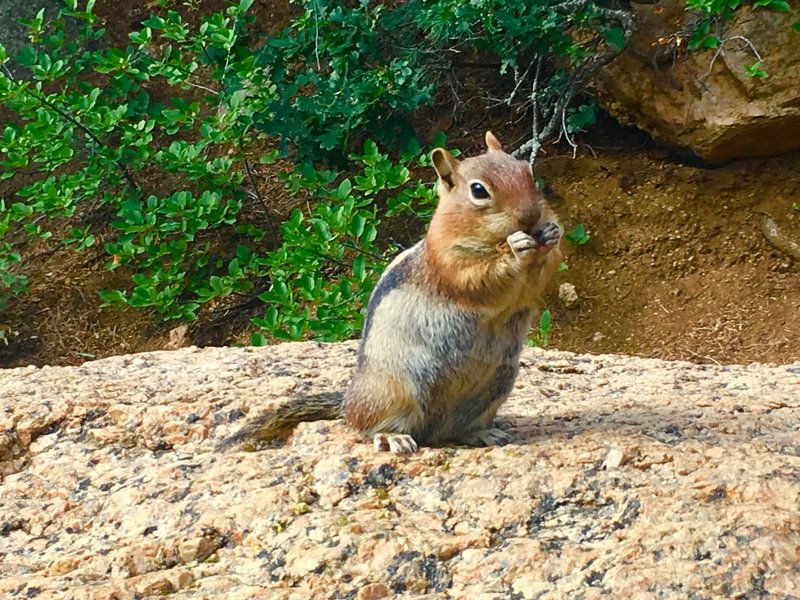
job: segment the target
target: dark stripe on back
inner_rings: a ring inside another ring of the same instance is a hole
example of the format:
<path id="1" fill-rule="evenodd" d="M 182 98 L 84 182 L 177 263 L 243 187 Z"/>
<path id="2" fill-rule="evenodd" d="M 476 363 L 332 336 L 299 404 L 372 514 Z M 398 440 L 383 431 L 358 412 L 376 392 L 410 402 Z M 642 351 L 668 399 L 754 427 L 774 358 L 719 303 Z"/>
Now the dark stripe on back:
<path id="1" fill-rule="evenodd" d="M 382 275 L 372 293 L 369 300 L 362 338 L 362 343 L 367 339 L 371 326 L 374 313 L 380 303 L 389 292 L 399 287 L 409 279 L 414 264 L 417 260 L 418 250 L 415 250 L 406 255 L 402 260 Z"/>

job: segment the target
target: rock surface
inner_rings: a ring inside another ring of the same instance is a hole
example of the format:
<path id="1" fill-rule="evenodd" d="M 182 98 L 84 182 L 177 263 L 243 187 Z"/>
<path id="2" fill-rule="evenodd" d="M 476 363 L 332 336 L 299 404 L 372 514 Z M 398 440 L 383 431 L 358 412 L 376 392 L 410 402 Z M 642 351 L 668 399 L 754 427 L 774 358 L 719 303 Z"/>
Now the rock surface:
<path id="1" fill-rule="evenodd" d="M 779 13 L 764 9 L 741 8 L 721 37 L 727 41 L 715 60 L 716 50 L 686 53 L 686 44 L 691 37 L 695 15 L 685 11 L 685 1 L 664 0 L 655 4 L 632 4 L 639 27 L 625 51 L 602 71 L 598 79 L 598 97 L 602 105 L 621 122 L 634 125 L 648 132 L 661 143 L 684 149 L 709 162 L 720 162 L 736 158 L 776 155 L 800 148 L 800 51 L 800 36 L 791 26 L 800 19 L 800 9 Z M 762 67 L 768 74 L 768 78 L 749 78 L 744 68 L 756 62 L 753 47 L 763 59 Z"/>
<path id="2" fill-rule="evenodd" d="M 614 356 L 580 356 L 555 351 L 527 350 L 514 396 L 501 411 L 501 425 L 517 437 L 514 445 L 494 448 L 427 448 L 410 457 L 379 453 L 338 422 L 303 423 L 282 447 L 250 453 L 217 453 L 214 445 L 253 416 L 291 395 L 344 389 L 356 346 L 304 343 L 262 348 L 190 349 L 108 358 L 78 367 L 0 370 L 0 467 L 0 598 L 129 599 L 169 594 L 174 598 L 382 598 L 395 596 L 437 598 L 793 598 L 800 595 L 800 365 L 702 366 Z"/>

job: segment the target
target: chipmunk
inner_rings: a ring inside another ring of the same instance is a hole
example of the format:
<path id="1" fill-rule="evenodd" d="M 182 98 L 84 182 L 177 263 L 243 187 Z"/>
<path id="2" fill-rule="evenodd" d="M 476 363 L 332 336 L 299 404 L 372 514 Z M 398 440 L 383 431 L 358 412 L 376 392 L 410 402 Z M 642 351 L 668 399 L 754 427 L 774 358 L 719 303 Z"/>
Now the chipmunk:
<path id="1" fill-rule="evenodd" d="M 223 444 L 227 447 L 248 439 L 267 440 L 303 421 L 344 418 L 347 424 L 373 439 L 376 448 L 397 453 L 414 453 L 419 446 L 453 442 L 469 445 L 503 445 L 513 440 L 509 434 L 493 426 L 495 415 L 512 390 L 519 371 L 519 357 L 533 319 L 539 312 L 543 291 L 562 260 L 559 243 L 562 232 L 556 218 L 536 188 L 529 164 L 505 153 L 495 135 L 486 132 L 487 153 L 459 161 L 443 148 L 432 150 L 431 159 L 438 176 L 438 204 L 425 238 L 396 257 L 382 274 L 371 295 L 352 380 L 343 398 L 332 394 L 293 400 L 235 434 Z"/>

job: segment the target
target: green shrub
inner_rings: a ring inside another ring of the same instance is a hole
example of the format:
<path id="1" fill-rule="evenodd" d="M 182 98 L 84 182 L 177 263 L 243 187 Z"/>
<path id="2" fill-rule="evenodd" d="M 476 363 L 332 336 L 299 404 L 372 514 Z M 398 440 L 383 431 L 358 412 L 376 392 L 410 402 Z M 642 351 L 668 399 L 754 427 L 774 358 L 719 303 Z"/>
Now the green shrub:
<path id="1" fill-rule="evenodd" d="M 531 139 L 519 149 L 516 154 L 530 151 L 532 164 L 544 140 L 556 136 L 572 144 L 571 134 L 594 122 L 593 103 L 585 103 L 571 110 L 572 103 L 582 92 L 587 81 L 622 50 L 636 27 L 632 14 L 624 9 L 611 8 L 611 4 L 589 0 L 570 2 L 551 0 L 524 2 L 517 0 L 484 0 L 480 2 L 464 2 L 460 0 L 410 0 L 397 9 L 421 31 L 435 72 L 446 74 L 458 83 L 464 70 L 484 67 L 493 60 L 503 80 L 495 89 L 483 91 L 488 106 L 512 108 L 517 114 L 527 110 L 531 116 Z"/>
<path id="2" fill-rule="evenodd" d="M 549 345 L 549 339 L 552 328 L 552 315 L 549 309 L 545 309 L 539 314 L 538 327 L 533 330 L 528 339 L 528 345 L 545 348 Z"/>
<path id="3" fill-rule="evenodd" d="M 344 158 L 350 134 L 356 127 L 381 133 L 399 128 L 402 113 L 427 98 L 427 90 L 401 56 L 384 62 L 374 25 L 383 8 L 363 4 L 351 10 L 315 0 L 291 28 L 261 43 L 248 30 L 250 0 L 240 0 L 224 11 L 206 16 L 192 29 L 175 10 L 146 18 L 142 29 L 131 34 L 128 48 L 97 49 L 104 33 L 90 1 L 79 8 L 77 0 L 67 0 L 55 19 L 47 21 L 43 10 L 27 23 L 31 44 L 12 60 L 0 46 L 0 102 L 16 116 L 4 127 L 0 153 L 3 179 L 19 180 L 15 195 L 0 201 L 0 283 L 8 295 L 24 292 L 26 280 L 20 265 L 19 247 L 30 235 L 72 246 L 78 252 L 100 244 L 109 256 L 108 269 L 125 268 L 131 275 L 131 288 L 103 291 L 104 301 L 152 308 L 165 318 L 195 318 L 198 306 L 216 298 L 248 292 L 278 262 L 268 253 L 281 243 L 267 203 L 258 193 L 250 156 L 272 139 L 296 158 L 324 156 L 335 148 Z M 397 182 L 374 180 L 369 194 L 358 183 L 359 204 L 348 209 L 358 221 L 383 187 Z M 425 195 L 416 183 L 416 196 L 403 191 L 386 207 L 388 216 L 416 209 L 402 202 Z M 293 178 L 288 183 L 296 191 L 305 184 L 325 188 L 320 182 Z M 297 218 L 296 212 L 280 230 L 285 238 Z M 260 223 L 249 216 L 259 212 L 268 216 Z M 312 219 L 326 218 L 320 205 Z M 321 240 L 321 249 L 328 252 L 330 240 Z M 328 195 L 323 198 L 337 202 L 343 198 Z M 306 69 L 313 62 L 319 70 Z"/>
<path id="4" fill-rule="evenodd" d="M 13 75 L 7 64 L 0 80 L 0 101 L 18 117 L 6 126 L 0 155 L 4 178 L 12 180 L 21 169 L 33 169 L 39 176 L 17 189 L 15 202 L 0 205 L 0 265 L 6 290 L 18 294 L 26 282 L 17 268 L 20 258 L 13 246 L 27 235 L 51 238 L 80 252 L 100 244 L 109 257 L 108 269 L 127 268 L 131 273 L 131 288 L 101 291 L 103 301 L 156 309 L 164 318 L 194 318 L 200 305 L 228 295 L 252 293 L 255 286 L 267 287 L 259 296 L 268 306 L 253 342 L 313 336 L 327 341 L 351 336 L 361 328 L 361 312 L 380 269 L 397 249 L 396 243 L 379 239 L 377 229 L 383 218 L 426 219 L 436 202 L 432 185 L 413 180 L 410 169 L 428 164 L 421 146 L 412 143 L 396 163 L 372 141 L 365 142 L 363 152 L 349 155 L 355 171 L 351 178 L 304 163 L 283 176 L 288 191 L 313 201 L 308 212 L 296 208 L 276 232 L 243 220 L 241 211 L 258 200 L 247 147 L 267 135 L 256 128 L 257 111 L 268 111 L 285 98 L 270 78 L 271 70 L 256 67 L 257 58 L 244 43 L 248 0 L 204 19 L 196 32 L 190 31 L 176 11 L 149 18 L 127 49 L 85 50 L 82 45 L 103 35 L 89 5 L 84 11 L 68 5 L 48 30 L 42 12 L 29 25 L 34 46 L 23 51 L 14 66 L 28 68 L 29 80 Z M 156 102 L 147 90 L 154 81 L 172 91 L 167 102 Z M 81 40 L 67 43 L 68 19 L 82 24 Z M 96 226 L 93 216 L 102 211 L 109 216 L 106 228 Z M 277 154 L 272 151 L 261 162 L 272 162 Z M 216 238 L 224 230 L 225 244 Z"/>
<path id="5" fill-rule="evenodd" d="M 570 232 L 566 233 L 564 237 L 568 241 L 576 245 L 584 245 L 589 241 L 590 237 L 584 224 L 578 222 Z"/>
<path id="6" fill-rule="evenodd" d="M 6 295 L 23 293 L 26 282 L 19 251 L 32 236 L 84 251 L 103 248 L 109 269 L 126 269 L 131 283 L 126 288 L 101 291 L 103 301 L 154 310 L 164 318 L 194 319 L 201 305 L 234 294 L 257 294 L 268 306 L 253 340 L 348 337 L 361 329 L 361 311 L 379 271 L 398 244 L 377 234 L 380 223 L 413 223 L 402 244 L 412 244 L 435 203 L 432 187 L 413 179 L 408 168 L 426 163 L 420 146 L 411 144 L 406 116 L 429 98 L 441 72 L 460 68 L 446 59 L 458 46 L 500 56 L 499 71 L 518 70 L 529 60 L 549 53 L 584 62 L 589 54 L 576 44 L 567 25 L 598 29 L 609 44 L 618 41 L 619 33 L 601 24 L 603 14 L 591 3 L 573 16 L 548 11 L 548 5 L 492 0 L 483 8 L 450 0 L 414 0 L 389 7 L 364 1 L 349 7 L 327 0 L 303 0 L 303 13 L 288 28 L 265 40 L 249 31 L 251 0 L 241 0 L 190 27 L 177 10 L 163 10 L 145 20 L 126 48 L 103 48 L 103 29 L 90 1 L 65 0 L 65 7 L 50 21 L 42 10 L 27 24 L 31 45 L 12 58 L 0 46 L 0 102 L 15 116 L 4 127 L 0 149 L 2 177 L 16 193 L 0 201 L 0 282 Z M 289 191 L 314 201 L 306 212 L 295 210 L 279 228 L 255 181 L 251 156 L 276 143 L 277 153 L 301 162 L 284 180 Z M 348 149 L 371 134 L 386 144 L 404 143 L 410 149 L 395 163 L 369 141 L 361 154 L 348 154 Z M 351 178 L 301 161 L 322 158 L 352 168 Z M 570 130 L 579 129 L 594 118 L 589 104 L 570 113 Z M 549 72 L 554 82 L 568 71 Z"/>
<path id="7" fill-rule="evenodd" d="M 43 10 L 28 24 L 31 43 L 12 63 L 1 49 L 0 102 L 17 117 L 5 126 L 0 156 L 4 180 L 26 170 L 35 174 L 33 182 L 19 185 L 15 200 L 3 204 L 4 234 L 1 261 L 17 258 L 13 247 L 28 234 L 46 239 L 60 232 L 60 242 L 82 251 L 102 240 L 112 270 L 126 265 L 132 274 L 132 289 L 104 291 L 103 299 L 156 309 L 165 317 L 194 318 L 197 305 L 213 297 L 247 289 L 252 283 L 244 282 L 245 267 L 236 264 L 238 257 L 214 247 L 214 229 L 230 227 L 242 242 L 256 244 L 266 235 L 262 228 L 238 224 L 238 216 L 249 196 L 243 186 L 247 161 L 245 146 L 255 139 L 250 126 L 252 110 L 269 95 L 269 89 L 254 81 L 252 90 L 226 88 L 225 81 L 231 72 L 248 72 L 253 64 L 240 37 L 250 0 L 246 0 L 204 20 L 198 32 L 190 33 L 177 12 L 170 11 L 165 18 L 152 17 L 143 31 L 131 34 L 132 47 L 89 50 L 104 35 L 90 1 L 80 10 L 76 0 L 68 0 L 56 19 L 46 24 Z M 153 99 L 149 91 L 155 82 L 173 91 L 164 103 Z M 93 224 L 110 215 L 111 231 L 98 229 Z M 73 40 L 66 32 L 77 24 L 80 34 Z M 253 97 L 249 103 L 242 100 L 249 92 Z M 150 43 L 158 38 L 158 52 Z"/>
<path id="8" fill-rule="evenodd" d="M 724 42 L 719 33 L 719 28 L 715 28 L 714 25 L 732 18 L 735 11 L 739 9 L 744 3 L 740 0 L 686 0 L 686 9 L 692 11 L 698 11 L 701 16 L 694 29 L 692 37 L 688 45 L 690 50 L 705 48 L 715 48 Z M 753 9 L 764 8 L 780 12 L 790 11 L 791 7 L 789 2 L 785 0 L 753 0 L 752 5 Z"/>
<path id="9" fill-rule="evenodd" d="M 335 0 L 303 0 L 304 12 L 290 27 L 268 40 L 255 55 L 254 67 L 264 71 L 266 79 L 277 91 L 267 108 L 254 114 L 254 127 L 280 140 L 284 156 L 292 150 L 301 159 L 328 159 L 340 162 L 351 146 L 354 131 L 362 137 L 373 136 L 386 143 L 397 142 L 407 143 L 412 137 L 407 117 L 418 106 L 431 100 L 432 85 L 419 65 L 419 51 L 413 48 L 403 49 L 394 42 L 397 33 L 386 29 L 386 7 L 380 3 L 363 1 L 345 6 Z"/>
<path id="10" fill-rule="evenodd" d="M 281 225 L 282 246 L 258 261 L 260 270 L 271 278 L 269 289 L 258 297 L 268 305 L 265 315 L 252 321 L 261 329 L 253 337 L 253 344 L 262 344 L 268 338 L 299 340 L 307 336 L 326 341 L 350 338 L 360 332 L 363 322 L 363 310 L 379 274 L 398 249 L 395 243 L 379 243 L 378 229 L 384 217 L 418 218 L 427 219 L 435 208 L 436 193 L 433 185 L 414 181 L 409 168 L 429 166 L 429 159 L 419 146 L 412 144 L 397 163 L 380 153 L 374 141 L 366 141 L 362 153 L 349 156 L 357 166 L 354 176 L 343 178 L 331 171 L 319 171 L 307 165 L 286 176 L 289 190 L 309 192 L 317 201 L 307 213 L 295 208 L 290 218 Z M 403 240 L 404 246 L 416 242 L 416 234 Z"/>

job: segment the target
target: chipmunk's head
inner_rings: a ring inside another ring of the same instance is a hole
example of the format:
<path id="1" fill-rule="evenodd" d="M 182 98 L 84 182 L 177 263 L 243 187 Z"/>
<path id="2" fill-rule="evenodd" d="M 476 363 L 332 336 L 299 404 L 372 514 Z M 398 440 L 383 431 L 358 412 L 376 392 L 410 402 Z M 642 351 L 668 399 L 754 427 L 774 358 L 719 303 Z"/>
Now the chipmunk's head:
<path id="1" fill-rule="evenodd" d="M 442 234 L 466 242 L 470 240 L 477 245 L 501 244 L 509 234 L 519 231 L 531 232 L 540 219 L 543 206 L 541 194 L 537 190 L 529 163 L 515 158 L 503 151 L 501 144 L 491 132 L 487 131 L 485 138 L 488 152 L 459 161 L 443 148 L 434 149 L 431 155 L 433 165 L 439 177 L 438 190 L 439 202 L 432 226 Z"/>

